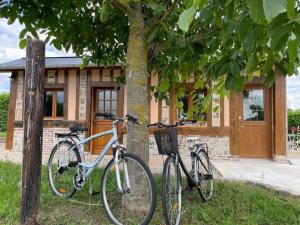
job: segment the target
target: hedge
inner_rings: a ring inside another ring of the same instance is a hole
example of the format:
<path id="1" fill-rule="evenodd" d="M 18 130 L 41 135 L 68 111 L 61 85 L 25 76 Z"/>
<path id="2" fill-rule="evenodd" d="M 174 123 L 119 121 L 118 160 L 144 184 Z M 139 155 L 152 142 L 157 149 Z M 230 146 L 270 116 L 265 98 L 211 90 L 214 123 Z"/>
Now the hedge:
<path id="1" fill-rule="evenodd" d="M 7 93 L 2 93 L 4 94 L 0 94 L 0 131 L 6 131 L 7 127 L 7 122 L 8 110 L 9 98 L 9 94 Z"/>
<path id="2" fill-rule="evenodd" d="M 298 125 L 300 128 L 300 110 L 294 110 L 296 111 L 289 110 L 288 113 L 288 133 L 291 133 L 291 127 L 296 127 L 297 129 Z"/>

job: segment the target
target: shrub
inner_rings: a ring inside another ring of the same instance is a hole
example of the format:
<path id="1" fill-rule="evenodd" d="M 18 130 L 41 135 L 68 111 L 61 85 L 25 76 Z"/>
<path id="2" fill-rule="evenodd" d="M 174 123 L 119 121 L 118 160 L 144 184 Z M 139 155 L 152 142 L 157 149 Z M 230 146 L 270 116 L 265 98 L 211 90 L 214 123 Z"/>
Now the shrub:
<path id="1" fill-rule="evenodd" d="M 7 128 L 7 122 L 8 110 L 9 98 L 9 94 L 7 93 L 2 93 L 4 94 L 0 94 L 0 131 L 5 131 Z"/>
<path id="2" fill-rule="evenodd" d="M 288 133 L 291 133 L 291 127 L 296 127 L 297 129 L 298 125 L 300 128 L 300 110 L 294 110 L 296 111 L 289 110 L 288 113 Z"/>

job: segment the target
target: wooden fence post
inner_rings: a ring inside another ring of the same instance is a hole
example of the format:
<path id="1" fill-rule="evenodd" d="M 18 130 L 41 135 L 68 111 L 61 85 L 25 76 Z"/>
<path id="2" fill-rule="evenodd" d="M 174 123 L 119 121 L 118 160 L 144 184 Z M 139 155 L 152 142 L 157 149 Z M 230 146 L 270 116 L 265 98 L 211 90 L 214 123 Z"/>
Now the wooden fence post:
<path id="1" fill-rule="evenodd" d="M 45 43 L 39 40 L 31 40 L 27 39 L 26 59 L 26 63 L 24 85 L 25 110 L 24 111 L 24 137 L 23 156 L 22 179 L 21 208 L 20 206 L 20 221 L 22 225 L 33 225 L 38 224 L 40 200 L 41 167 L 42 161 L 42 148 L 43 126 L 43 111 L 44 89 L 44 79 L 45 57 Z"/>

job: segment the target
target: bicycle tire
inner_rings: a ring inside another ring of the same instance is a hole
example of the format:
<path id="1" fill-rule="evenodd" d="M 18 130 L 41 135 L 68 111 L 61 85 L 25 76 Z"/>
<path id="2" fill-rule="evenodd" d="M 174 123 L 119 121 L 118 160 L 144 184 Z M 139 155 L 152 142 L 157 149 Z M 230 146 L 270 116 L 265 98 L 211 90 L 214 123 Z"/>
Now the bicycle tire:
<path id="1" fill-rule="evenodd" d="M 181 176 L 179 163 L 175 164 L 175 158 L 172 156 L 168 156 L 164 164 L 162 178 L 162 199 L 164 218 L 166 225 L 176 225 L 180 224 L 181 215 L 182 199 L 182 198 Z M 175 222 L 170 215 L 169 210 L 170 212 L 170 207 L 168 204 L 168 199 L 169 193 L 168 182 L 170 179 L 170 169 L 171 163 L 173 164 L 174 168 L 175 182 L 176 182 L 175 186 L 176 186 L 177 202 L 171 202 L 172 206 L 171 208 L 174 209 L 174 205 L 175 205 L 177 210 L 175 220 Z"/>
<path id="2" fill-rule="evenodd" d="M 144 218 L 140 222 L 136 223 L 132 221 L 129 223 L 123 223 L 120 218 L 116 218 L 116 214 L 112 211 L 116 209 L 109 206 L 108 199 L 107 201 L 109 191 L 107 191 L 107 184 L 108 180 L 115 182 L 116 178 L 115 177 L 115 173 L 113 173 L 114 159 L 111 160 L 107 165 L 104 171 L 101 181 L 101 196 L 105 211 L 108 217 L 112 223 L 117 225 L 134 224 L 138 224 L 145 225 L 149 223 L 153 216 L 155 208 L 156 202 L 156 189 L 153 177 L 151 172 L 147 165 L 140 158 L 133 154 L 127 153 L 122 153 L 120 156 L 121 159 L 127 163 L 128 163 L 128 160 L 132 160 L 136 162 L 144 171 L 150 186 L 150 193 L 149 193 L 151 197 L 149 209 Z M 126 206 L 126 196 L 122 196 L 123 200 L 120 200 L 125 202 L 125 208 Z M 112 191 L 112 196 L 121 195 L 120 193 L 116 193 Z M 139 200 L 135 204 L 140 205 Z M 142 187 L 145 191 L 147 187 Z M 107 176 L 111 175 L 110 179 Z M 133 191 L 134 193 L 134 188 L 131 187 Z M 136 217 L 131 219 L 137 219 Z M 124 195 L 126 194 L 124 193 L 121 194 Z M 124 205 L 122 201 L 122 206 Z M 112 169 L 112 171 L 109 170 Z"/>
<path id="3" fill-rule="evenodd" d="M 53 182 L 53 178 L 52 169 L 53 162 L 52 162 L 55 155 L 55 154 L 61 145 L 64 144 L 68 146 L 68 152 L 73 145 L 75 144 L 69 141 L 60 141 L 59 143 L 54 146 L 51 152 L 48 162 L 48 167 L 47 165 L 48 173 L 48 183 L 50 187 L 53 194 L 62 198 L 70 198 L 75 194 L 76 190 L 72 182 L 72 187 L 70 187 L 70 191 L 65 194 L 63 194 L 63 191 L 56 188 Z M 72 149 L 72 150 L 74 153 L 78 164 L 79 163 L 81 162 L 81 158 L 77 148 Z M 73 174 L 71 179 L 73 180 L 75 174 Z"/>
<path id="4" fill-rule="evenodd" d="M 197 151 L 196 155 L 197 159 L 196 163 L 203 166 L 201 167 L 205 169 L 203 170 L 209 173 L 205 174 L 201 174 L 202 177 L 210 176 L 211 174 L 212 178 L 210 181 L 209 188 L 209 193 L 204 193 L 207 191 L 204 191 L 203 186 L 205 187 L 209 186 L 204 182 L 208 181 L 208 179 L 200 179 L 200 185 L 197 185 L 197 189 L 200 196 L 203 202 L 205 202 L 209 200 L 212 197 L 214 189 L 214 184 L 212 166 L 207 153 L 204 149 L 201 149 Z M 204 167 L 201 157 L 201 155 L 205 157 L 204 158 L 206 161 L 206 166 Z M 202 172 L 198 171 L 198 175 L 199 174 Z M 208 168 L 205 168 L 206 167 Z"/>

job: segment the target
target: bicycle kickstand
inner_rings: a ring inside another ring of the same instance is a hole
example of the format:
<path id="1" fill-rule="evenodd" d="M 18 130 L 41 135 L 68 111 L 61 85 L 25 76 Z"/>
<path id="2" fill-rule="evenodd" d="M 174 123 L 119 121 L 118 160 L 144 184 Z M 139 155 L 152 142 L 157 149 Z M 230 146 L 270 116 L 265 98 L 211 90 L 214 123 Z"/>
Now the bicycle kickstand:
<path id="1" fill-rule="evenodd" d="M 100 191 L 93 191 L 92 184 L 92 182 L 90 178 L 89 187 L 89 192 L 90 196 L 94 196 L 95 195 L 100 194 Z"/>

